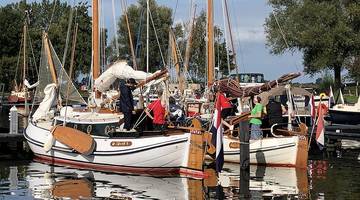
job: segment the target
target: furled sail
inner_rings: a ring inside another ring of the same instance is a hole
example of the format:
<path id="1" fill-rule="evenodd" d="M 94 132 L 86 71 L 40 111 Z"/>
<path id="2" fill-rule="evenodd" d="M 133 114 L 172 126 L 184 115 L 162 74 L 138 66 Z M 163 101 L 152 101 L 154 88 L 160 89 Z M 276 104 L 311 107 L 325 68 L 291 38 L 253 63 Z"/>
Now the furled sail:
<path id="1" fill-rule="evenodd" d="M 261 93 L 269 90 L 277 86 L 278 84 L 285 83 L 300 76 L 302 74 L 300 73 L 288 73 L 275 80 L 268 82 L 260 86 L 248 87 L 241 87 L 239 82 L 236 81 L 232 79 L 225 79 L 217 81 L 217 83 L 222 92 L 226 92 L 232 96 L 233 97 L 245 97 L 257 95 Z"/>
<path id="2" fill-rule="evenodd" d="M 137 70 L 135 70 L 124 61 L 118 61 L 112 65 L 103 73 L 96 79 L 94 85 L 95 89 L 101 92 L 104 92 L 109 89 L 110 86 L 114 83 L 117 78 L 120 79 L 124 79 L 133 78 L 136 80 L 143 80 L 152 75 L 145 72 Z"/>
<path id="3" fill-rule="evenodd" d="M 50 41 L 49 43 L 51 54 L 56 71 L 56 73 L 58 76 L 58 81 L 59 85 L 58 86 L 60 94 L 63 99 L 68 98 L 69 101 L 75 103 L 86 104 L 85 100 L 81 96 L 66 72 L 61 63 Z M 45 44 L 44 39 L 42 43 L 41 57 L 39 71 L 39 85 L 36 89 L 35 97 L 39 101 L 45 97 L 44 90 L 48 84 L 53 82 L 52 79 L 48 62 L 47 52 L 45 50 Z M 70 85 L 68 94 L 67 96 L 68 82 Z"/>

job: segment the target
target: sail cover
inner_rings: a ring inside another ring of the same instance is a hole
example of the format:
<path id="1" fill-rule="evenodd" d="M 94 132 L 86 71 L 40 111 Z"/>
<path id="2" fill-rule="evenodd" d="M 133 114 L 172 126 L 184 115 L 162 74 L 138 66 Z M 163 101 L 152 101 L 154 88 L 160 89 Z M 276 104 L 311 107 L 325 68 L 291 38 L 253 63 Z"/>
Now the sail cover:
<path id="1" fill-rule="evenodd" d="M 135 70 L 124 61 L 119 61 L 110 66 L 109 68 L 96 79 L 94 85 L 95 89 L 101 92 L 104 92 L 109 89 L 110 86 L 114 83 L 117 78 L 120 79 L 124 79 L 133 78 L 136 80 L 143 80 L 150 76 L 151 74 L 146 73 L 146 72 Z"/>
<path id="2" fill-rule="evenodd" d="M 49 42 L 50 50 L 53 61 L 58 79 L 59 86 L 59 90 L 62 100 L 67 98 L 70 102 L 74 103 L 87 104 L 83 98 L 79 93 L 72 81 L 63 67 L 50 41 Z M 37 100 L 41 101 L 45 97 L 44 90 L 48 84 L 53 82 L 51 76 L 50 70 L 48 62 L 47 52 L 45 50 L 45 44 L 44 39 L 42 43 L 41 57 L 39 71 L 39 85 L 36 89 L 36 93 L 35 96 Z M 67 93 L 68 87 L 69 83 L 69 90 Z"/>

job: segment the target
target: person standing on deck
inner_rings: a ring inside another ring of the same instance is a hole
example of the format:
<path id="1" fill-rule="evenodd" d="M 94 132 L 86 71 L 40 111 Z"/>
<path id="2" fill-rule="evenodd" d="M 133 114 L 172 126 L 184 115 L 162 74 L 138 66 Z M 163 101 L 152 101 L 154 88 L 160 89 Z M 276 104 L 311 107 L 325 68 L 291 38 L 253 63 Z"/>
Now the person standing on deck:
<path id="1" fill-rule="evenodd" d="M 153 124 L 154 130 L 161 131 L 163 131 L 166 127 L 165 128 L 166 123 L 165 119 L 166 111 L 166 107 L 165 103 L 162 102 L 162 91 L 158 91 L 158 99 L 149 104 L 145 110 L 146 115 L 152 119 L 153 120 Z M 154 116 L 153 117 L 150 113 L 150 111 L 152 111 Z"/>
<path id="2" fill-rule="evenodd" d="M 232 115 L 233 113 L 233 106 L 225 95 L 220 89 L 219 91 L 217 100 L 220 101 L 221 109 L 221 113 L 222 123 L 229 128 L 232 128 L 232 126 L 224 120 L 227 118 L 227 117 Z"/>
<path id="3" fill-rule="evenodd" d="M 130 78 L 127 82 L 126 84 L 124 80 L 120 80 L 119 89 L 120 90 L 119 105 L 120 111 L 123 113 L 124 117 L 124 128 L 126 131 L 130 131 L 131 129 L 132 117 L 132 113 L 134 109 L 134 102 L 132 92 L 135 88 L 136 82 L 133 78 Z"/>
<path id="4" fill-rule="evenodd" d="M 250 139 L 261 139 L 263 134 L 261 129 L 260 127 L 262 123 L 262 119 L 261 121 L 263 110 L 263 105 L 259 102 L 261 102 L 261 98 L 259 96 L 255 96 L 257 97 L 254 97 L 253 102 L 255 105 L 251 112 L 250 117 L 249 115 L 250 120 L 249 122 L 251 126 L 251 130 Z"/>

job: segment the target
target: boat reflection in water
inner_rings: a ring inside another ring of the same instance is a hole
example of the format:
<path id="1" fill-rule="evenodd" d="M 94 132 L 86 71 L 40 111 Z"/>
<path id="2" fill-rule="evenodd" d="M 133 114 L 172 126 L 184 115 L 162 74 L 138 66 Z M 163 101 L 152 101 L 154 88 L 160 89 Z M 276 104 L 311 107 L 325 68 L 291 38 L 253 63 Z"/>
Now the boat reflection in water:
<path id="1" fill-rule="evenodd" d="M 309 186 L 307 173 L 306 169 L 291 168 L 281 167 L 272 167 L 258 166 L 250 165 L 250 179 L 248 183 L 246 183 L 246 179 L 249 179 L 247 175 L 240 177 L 240 169 L 239 165 L 233 164 L 226 164 L 224 167 L 226 172 L 221 173 L 219 176 L 219 181 L 225 192 L 224 193 L 235 195 L 234 191 L 244 192 L 242 189 L 242 184 L 248 185 L 249 195 L 248 197 L 252 198 L 283 197 L 306 199 L 308 198 Z M 244 194 L 239 194 L 242 198 Z M 245 197 L 246 197 L 246 190 L 245 192 Z"/>
<path id="2" fill-rule="evenodd" d="M 224 198 L 239 198 L 241 189 L 240 174 L 239 165 L 233 164 L 225 164 L 225 172 L 221 173 L 218 178 L 212 169 L 207 170 L 209 177 L 205 179 L 195 179 L 176 177 L 162 177 L 140 176 L 106 173 L 93 171 L 72 169 L 64 167 L 51 166 L 36 162 L 31 162 L 28 166 L 27 173 L 27 180 L 29 188 L 31 192 L 30 196 L 41 199 L 48 198 L 52 199 L 65 198 L 77 199 L 94 197 L 99 198 L 124 199 L 195 199 Z M 251 166 L 249 185 L 248 189 L 250 198 L 258 198 L 277 197 L 281 196 L 290 197 L 307 198 L 309 188 L 307 178 L 307 171 L 293 168 L 270 168 Z"/>

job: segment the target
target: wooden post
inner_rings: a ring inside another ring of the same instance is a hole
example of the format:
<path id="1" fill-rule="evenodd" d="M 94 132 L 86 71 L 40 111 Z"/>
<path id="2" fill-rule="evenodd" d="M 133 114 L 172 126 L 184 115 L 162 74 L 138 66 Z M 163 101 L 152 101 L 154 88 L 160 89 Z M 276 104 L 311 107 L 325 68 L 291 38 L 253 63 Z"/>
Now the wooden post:
<path id="1" fill-rule="evenodd" d="M 249 121 L 247 120 L 245 121 L 240 121 L 239 125 L 240 151 L 240 198 L 249 198 L 250 196 L 249 184 L 250 176 L 250 166 L 249 168 L 250 161 L 249 140 Z"/>

